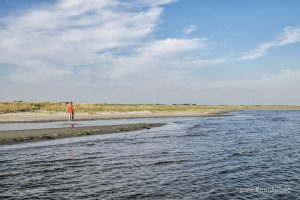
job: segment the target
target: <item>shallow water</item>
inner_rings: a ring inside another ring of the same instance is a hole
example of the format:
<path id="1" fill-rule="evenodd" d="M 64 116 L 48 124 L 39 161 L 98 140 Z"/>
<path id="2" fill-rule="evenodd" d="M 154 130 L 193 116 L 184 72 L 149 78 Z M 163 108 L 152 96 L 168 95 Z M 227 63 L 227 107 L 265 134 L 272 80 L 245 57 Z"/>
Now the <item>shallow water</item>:
<path id="1" fill-rule="evenodd" d="M 141 131 L 91 136 L 23 144 L 0 146 L 0 196 L 9 199 L 67 199 L 211 199 L 259 199 L 263 198 L 294 199 L 300 196 L 300 111 L 270 111 L 246 111 L 236 112 L 233 116 L 219 117 L 179 118 L 144 119 L 144 121 L 156 121 L 169 123 L 165 126 Z"/>
<path id="2" fill-rule="evenodd" d="M 17 130 L 33 129 L 54 128 L 60 128 L 69 127 L 69 122 L 63 122 L 59 121 L 57 122 L 53 122 L 33 123 L 27 123 L 29 122 L 23 123 L 6 123 L 0 124 L 0 131 Z M 72 123 L 74 127 L 91 126 L 111 125 L 122 124 L 142 123 L 147 122 L 158 122 L 162 121 L 158 118 L 148 118 L 146 119 L 121 119 L 101 120 L 94 120 L 80 121 L 76 121 L 72 122 Z"/>

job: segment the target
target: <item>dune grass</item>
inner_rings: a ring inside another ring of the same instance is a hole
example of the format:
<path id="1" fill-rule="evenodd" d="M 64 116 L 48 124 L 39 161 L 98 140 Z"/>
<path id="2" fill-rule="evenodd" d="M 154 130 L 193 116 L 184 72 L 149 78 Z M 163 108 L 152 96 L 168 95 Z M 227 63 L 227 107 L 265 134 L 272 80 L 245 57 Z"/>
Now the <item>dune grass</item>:
<path id="1" fill-rule="evenodd" d="M 217 110 L 232 110 L 255 109 L 300 109 L 300 106 L 280 105 L 235 105 L 237 106 L 229 105 L 221 105 L 217 106 L 203 105 L 166 105 L 144 104 L 100 104 L 102 103 L 94 104 L 78 104 L 74 103 L 74 108 L 76 112 L 86 113 L 107 112 L 122 112 L 139 111 L 162 112 L 203 112 Z M 60 102 L 56 103 L 52 102 L 0 102 L 0 113 L 5 113 L 28 112 L 66 112 L 67 104 L 66 102 Z"/>

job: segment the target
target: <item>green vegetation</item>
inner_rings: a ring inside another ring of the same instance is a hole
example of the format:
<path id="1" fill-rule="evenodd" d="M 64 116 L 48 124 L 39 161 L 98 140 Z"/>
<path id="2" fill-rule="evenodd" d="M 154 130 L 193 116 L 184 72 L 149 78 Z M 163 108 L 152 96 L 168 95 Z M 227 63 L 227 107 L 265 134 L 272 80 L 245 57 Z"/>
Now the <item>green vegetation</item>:
<path id="1" fill-rule="evenodd" d="M 209 111 L 232 110 L 255 109 L 300 109 L 300 106 L 273 105 L 266 106 L 262 105 L 239 105 L 235 106 L 223 105 L 216 106 L 200 105 L 187 105 L 189 104 L 181 105 L 165 105 L 143 104 L 74 104 L 75 111 L 85 113 L 108 112 L 118 112 L 139 111 L 162 112 L 204 112 Z M 28 112 L 66 112 L 67 104 L 66 102 L 53 103 L 49 102 L 0 102 L 0 113 L 5 113 Z"/>

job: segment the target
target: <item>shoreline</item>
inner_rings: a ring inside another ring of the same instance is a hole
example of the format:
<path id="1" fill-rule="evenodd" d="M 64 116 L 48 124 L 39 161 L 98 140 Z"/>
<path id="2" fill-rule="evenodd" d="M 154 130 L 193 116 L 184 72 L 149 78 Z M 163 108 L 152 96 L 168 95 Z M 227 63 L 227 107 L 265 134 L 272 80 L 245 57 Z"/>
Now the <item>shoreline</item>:
<path id="1" fill-rule="evenodd" d="M 232 110 L 210 110 L 212 111 L 194 112 L 153 112 L 145 111 L 123 112 L 110 112 L 88 113 L 75 113 L 75 121 L 82 121 L 99 120 L 122 119 L 146 118 L 151 118 L 174 117 L 195 117 L 218 116 L 223 116 L 229 113 L 234 111 Z M 0 114 L 0 124 L 11 123 L 41 123 L 63 121 L 68 121 L 68 113 L 59 112 L 49 113 L 19 112 L 17 113 L 10 113 Z"/>
<path id="2" fill-rule="evenodd" d="M 0 131 L 0 145 L 7 145 L 20 143 L 41 141 L 57 139 L 75 137 L 85 136 L 92 135 L 106 134 L 122 132 L 136 131 L 146 129 L 150 129 L 156 127 L 160 127 L 166 124 L 160 123 L 138 123 L 136 124 L 110 125 L 100 126 L 72 127 L 74 128 L 52 128 L 40 129 L 20 130 L 4 131 Z"/>

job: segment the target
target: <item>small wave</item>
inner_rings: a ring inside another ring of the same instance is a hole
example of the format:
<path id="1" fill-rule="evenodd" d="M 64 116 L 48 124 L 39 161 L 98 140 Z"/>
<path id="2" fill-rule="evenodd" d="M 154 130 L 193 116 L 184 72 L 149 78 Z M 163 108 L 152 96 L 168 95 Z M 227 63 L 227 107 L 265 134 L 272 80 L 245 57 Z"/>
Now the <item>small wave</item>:
<path id="1" fill-rule="evenodd" d="M 191 132 L 192 131 L 186 132 L 186 134 L 182 135 L 175 136 L 178 137 L 195 137 L 206 136 L 207 134 L 203 132 L 195 131 Z"/>
<path id="2" fill-rule="evenodd" d="M 252 150 L 250 151 L 237 152 L 230 154 L 232 155 L 227 156 L 229 157 L 233 157 L 246 156 L 252 156 L 257 153 L 257 150 Z"/>
<path id="3" fill-rule="evenodd" d="M 172 136 L 170 135 L 160 135 L 162 136 L 158 136 L 150 137 L 154 139 L 155 137 L 155 139 L 158 138 L 168 138 Z"/>
<path id="4" fill-rule="evenodd" d="M 272 118 L 271 121 L 274 122 L 281 122 L 288 121 L 288 119 L 283 117 L 274 117 L 276 118 Z"/>
<path id="5" fill-rule="evenodd" d="M 147 143 L 146 141 L 138 141 L 134 142 L 129 143 L 131 144 L 136 145 Z"/>
<path id="6" fill-rule="evenodd" d="M 183 124 L 185 122 L 181 121 L 176 121 L 172 123 L 179 124 Z"/>
<path id="7" fill-rule="evenodd" d="M 102 142 L 104 142 L 104 144 L 117 144 L 126 143 L 129 141 L 125 140 L 107 140 Z"/>
<path id="8" fill-rule="evenodd" d="M 189 129 L 197 129 L 203 127 L 203 125 L 199 124 L 197 124 L 193 126 Z"/>
<path id="9" fill-rule="evenodd" d="M 124 196 L 125 199 L 138 199 L 145 198 L 149 198 L 153 197 L 153 194 L 149 193 L 145 193 L 135 192 L 136 193 L 132 193 Z"/>
<path id="10" fill-rule="evenodd" d="M 159 161 L 151 164 L 154 165 L 162 165 L 177 164 L 184 163 L 188 161 L 189 160 L 166 160 L 162 161 Z"/>

